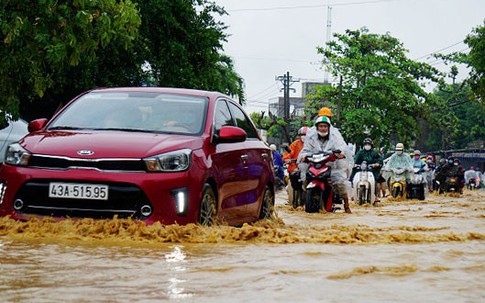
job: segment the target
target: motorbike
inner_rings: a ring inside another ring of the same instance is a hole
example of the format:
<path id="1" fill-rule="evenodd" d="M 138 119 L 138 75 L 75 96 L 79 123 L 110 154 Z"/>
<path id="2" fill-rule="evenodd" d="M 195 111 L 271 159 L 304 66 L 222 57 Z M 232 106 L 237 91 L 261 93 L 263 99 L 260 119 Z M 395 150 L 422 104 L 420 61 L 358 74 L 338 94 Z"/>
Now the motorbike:
<path id="1" fill-rule="evenodd" d="M 420 169 L 418 168 L 414 168 L 414 174 L 411 176 L 410 181 L 409 187 L 407 193 L 407 198 L 410 199 L 415 199 L 424 200 L 425 198 L 425 185 L 426 183 L 425 176 L 424 172 Z"/>
<path id="2" fill-rule="evenodd" d="M 365 160 L 359 165 L 354 165 L 357 170 L 354 176 L 353 181 L 353 190 L 354 200 L 358 201 L 359 205 L 363 205 L 365 203 L 372 203 L 375 199 L 375 181 L 374 174 L 370 170 L 370 164 L 369 166 Z"/>
<path id="3" fill-rule="evenodd" d="M 328 162 L 332 162 L 336 160 L 337 156 L 341 151 L 337 150 L 332 152 L 320 152 L 307 157 L 309 165 L 306 175 L 307 184 L 306 189 L 305 211 L 308 213 L 312 213 L 319 212 L 322 208 L 329 212 L 333 212 L 340 209 L 343 202 L 342 198 L 335 194 L 333 190 L 332 184 L 330 179 L 331 169 L 327 164 Z"/>
<path id="4" fill-rule="evenodd" d="M 289 180 L 291 184 L 292 190 L 293 188 L 292 197 L 292 208 L 296 208 L 303 205 L 304 198 L 303 195 L 304 194 L 303 190 L 303 186 L 301 178 L 301 172 L 299 168 L 295 169 L 289 173 Z M 294 163 L 298 160 L 294 159 L 290 159 L 290 163 Z"/>
<path id="5" fill-rule="evenodd" d="M 445 193 L 448 192 L 456 192 L 461 193 L 461 192 L 459 184 L 460 181 L 458 177 L 454 176 L 447 176 L 444 183 L 442 184 L 439 182 L 438 181 L 439 187 L 439 194 Z"/>
<path id="6" fill-rule="evenodd" d="M 273 168 L 273 170 L 275 178 L 276 189 L 279 190 L 280 190 L 286 186 L 285 180 L 284 179 L 282 180 L 279 176 L 279 167 L 276 165 L 274 165 Z"/>
<path id="7" fill-rule="evenodd" d="M 473 190 L 474 189 L 479 188 L 480 182 L 480 178 L 478 177 L 474 178 L 469 178 L 467 182 L 467 187 L 469 190 Z"/>
<path id="8" fill-rule="evenodd" d="M 406 188 L 407 184 L 406 177 L 406 170 L 402 168 L 392 168 L 394 169 L 390 169 L 391 173 L 391 175 L 389 185 L 392 197 L 396 198 L 399 197 L 404 197 L 406 193 Z"/>

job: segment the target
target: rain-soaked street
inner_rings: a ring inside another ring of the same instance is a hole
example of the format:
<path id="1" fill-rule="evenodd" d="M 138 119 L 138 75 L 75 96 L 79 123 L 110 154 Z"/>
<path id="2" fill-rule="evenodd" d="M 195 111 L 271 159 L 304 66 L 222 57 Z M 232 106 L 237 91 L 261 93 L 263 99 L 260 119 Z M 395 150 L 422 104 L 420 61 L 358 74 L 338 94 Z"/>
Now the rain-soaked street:
<path id="1" fill-rule="evenodd" d="M 308 214 L 285 205 L 285 191 L 277 194 L 276 219 L 236 228 L 225 226 L 210 227 L 188 226 L 148 226 L 125 220 L 92 221 L 88 220 L 54 222 L 50 220 L 26 222 L 18 222 L 5 218 L 0 218 L 0 302 L 158 302 L 162 301 L 187 302 L 437 302 L 485 302 L 485 190 L 467 192 L 462 196 L 441 196 L 431 195 L 424 201 L 413 200 L 401 201 L 384 200 L 378 208 L 352 205 L 353 214 L 333 213 Z"/>

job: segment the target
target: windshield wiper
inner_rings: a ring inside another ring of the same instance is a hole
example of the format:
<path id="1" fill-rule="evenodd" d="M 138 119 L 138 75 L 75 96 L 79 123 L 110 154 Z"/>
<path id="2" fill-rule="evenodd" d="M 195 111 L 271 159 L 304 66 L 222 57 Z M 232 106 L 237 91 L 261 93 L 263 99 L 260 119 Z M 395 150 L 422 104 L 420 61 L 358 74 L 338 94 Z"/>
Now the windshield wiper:
<path id="1" fill-rule="evenodd" d="M 79 130 L 84 129 L 80 127 L 66 126 L 55 126 L 53 127 L 49 127 L 48 130 L 61 130 L 59 129 L 64 130 Z"/>

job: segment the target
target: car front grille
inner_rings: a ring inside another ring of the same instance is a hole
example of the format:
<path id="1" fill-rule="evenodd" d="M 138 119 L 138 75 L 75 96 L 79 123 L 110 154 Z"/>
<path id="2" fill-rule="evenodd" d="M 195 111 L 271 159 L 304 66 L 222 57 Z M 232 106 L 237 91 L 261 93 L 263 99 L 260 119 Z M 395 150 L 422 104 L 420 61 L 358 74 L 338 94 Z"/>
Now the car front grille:
<path id="1" fill-rule="evenodd" d="M 94 169 L 102 171 L 146 171 L 146 166 L 143 160 L 139 159 L 83 159 L 64 157 L 59 157 L 40 155 L 33 154 L 29 161 L 29 166 L 33 167 L 55 169 L 83 168 L 90 169 Z"/>
<path id="2" fill-rule="evenodd" d="M 50 198 L 48 193 L 49 189 L 49 181 L 39 180 L 31 180 L 22 186 L 16 195 L 14 205 L 21 200 L 22 207 L 16 209 L 17 213 L 59 217 L 76 217 L 102 219 L 107 219 L 112 218 L 116 215 L 120 218 L 147 219 L 141 213 L 142 207 L 147 207 L 154 209 L 146 196 L 140 188 L 131 184 L 115 183 L 102 183 L 109 186 L 108 200 L 71 199 L 67 198 Z"/>

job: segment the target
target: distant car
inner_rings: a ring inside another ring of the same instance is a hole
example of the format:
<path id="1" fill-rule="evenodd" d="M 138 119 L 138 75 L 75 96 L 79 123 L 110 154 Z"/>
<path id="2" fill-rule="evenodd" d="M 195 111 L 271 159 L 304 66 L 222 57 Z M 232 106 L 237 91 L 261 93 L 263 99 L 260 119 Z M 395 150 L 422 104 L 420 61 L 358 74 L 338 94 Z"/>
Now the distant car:
<path id="1" fill-rule="evenodd" d="M 40 216 L 95 218 L 130 217 L 147 223 L 178 224 L 197 223 L 209 226 L 217 218 L 231 225 L 238 225 L 270 217 L 274 204 L 274 180 L 271 152 L 268 146 L 262 141 L 248 116 L 237 103 L 221 93 L 184 89 L 141 87 L 98 89 L 87 92 L 75 98 L 50 120 L 38 119 L 28 123 L 30 133 L 18 143 L 9 145 L 4 165 L 0 169 L 0 215 L 22 220 Z"/>
<path id="2" fill-rule="evenodd" d="M 27 127 L 28 123 L 22 119 L 14 120 L 10 119 L 10 115 L 6 115 L 4 124 L 0 126 L 0 163 L 2 163 L 4 159 L 6 151 L 9 145 L 13 143 L 18 141 L 28 133 Z"/>

